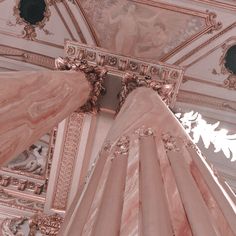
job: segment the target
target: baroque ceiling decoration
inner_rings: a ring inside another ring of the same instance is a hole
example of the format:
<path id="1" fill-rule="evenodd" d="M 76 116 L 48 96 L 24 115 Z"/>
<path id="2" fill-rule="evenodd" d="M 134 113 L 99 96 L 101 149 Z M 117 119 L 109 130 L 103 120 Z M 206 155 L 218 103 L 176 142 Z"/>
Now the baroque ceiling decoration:
<path id="1" fill-rule="evenodd" d="M 163 3 L 155 1 L 139 1 L 135 0 L 129 1 L 115 1 L 103 0 L 98 2 L 94 0 L 87 1 L 83 0 L 79 4 L 82 6 L 87 19 L 91 27 L 95 32 L 95 38 L 98 38 L 99 46 L 103 47 L 115 52 L 137 57 L 155 60 L 166 60 L 171 56 L 193 41 L 205 34 L 221 28 L 222 24 L 216 21 L 216 15 L 211 12 L 202 12 Z M 106 29 L 110 29 L 106 34 L 102 33 Z"/>
<path id="2" fill-rule="evenodd" d="M 27 1 L 17 0 L 15 6 L 13 10 L 14 11 L 14 15 L 16 18 L 16 24 L 23 25 L 24 25 L 24 29 L 22 37 L 29 40 L 34 40 L 37 36 L 35 28 L 37 27 L 44 30 L 45 34 L 51 34 L 48 30 L 44 29 L 44 27 L 49 19 L 51 15 L 51 11 L 49 9 L 49 5 L 47 1 L 43 0 L 44 6 L 41 13 L 40 11 L 39 14 L 42 14 L 42 17 L 39 16 L 38 18 L 34 19 L 32 12 L 30 16 L 30 12 L 38 10 L 36 9 L 42 6 L 36 3 L 41 2 L 36 0 L 35 4 L 31 3 L 31 6 Z M 24 5 L 22 3 L 26 2 Z"/>

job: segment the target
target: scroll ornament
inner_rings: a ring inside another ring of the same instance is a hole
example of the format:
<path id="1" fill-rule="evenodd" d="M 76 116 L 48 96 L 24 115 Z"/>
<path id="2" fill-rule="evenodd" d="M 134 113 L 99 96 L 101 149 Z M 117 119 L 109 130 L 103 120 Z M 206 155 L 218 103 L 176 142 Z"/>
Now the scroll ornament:
<path id="1" fill-rule="evenodd" d="M 23 227 L 28 225 L 29 231 L 30 232 L 26 235 L 33 236 L 37 235 L 37 233 L 44 235 L 54 236 L 58 235 L 58 233 L 63 222 L 63 218 L 58 214 L 50 215 L 50 216 L 42 214 L 37 214 L 29 218 L 27 217 L 21 217 L 9 219 L 5 219 L 2 224 L 1 227 L 2 235 L 4 236 L 25 235 L 24 229 L 28 228 L 27 227 Z"/>
<path id="2" fill-rule="evenodd" d="M 100 109 L 100 107 L 98 101 L 100 96 L 105 94 L 104 80 L 106 75 L 107 71 L 104 67 L 87 65 L 89 63 L 85 60 L 73 59 L 67 58 L 69 57 L 63 58 L 59 57 L 59 58 L 55 60 L 55 66 L 57 70 L 69 70 L 80 71 L 84 72 L 86 78 L 90 84 L 92 89 L 90 93 L 90 95 L 89 99 L 86 104 L 79 108 L 78 112 L 83 112 L 88 113 L 86 112 L 97 113 Z"/>
<path id="3" fill-rule="evenodd" d="M 140 77 L 134 74 L 126 73 L 123 78 L 122 81 L 122 87 L 120 92 L 118 95 L 119 103 L 117 111 L 117 114 L 123 105 L 128 95 L 134 90 L 139 87 L 145 87 L 150 88 L 157 92 L 164 102 L 168 105 L 169 105 L 174 91 L 174 84 L 167 82 L 169 81 L 159 80 L 153 79 L 149 76 Z"/>

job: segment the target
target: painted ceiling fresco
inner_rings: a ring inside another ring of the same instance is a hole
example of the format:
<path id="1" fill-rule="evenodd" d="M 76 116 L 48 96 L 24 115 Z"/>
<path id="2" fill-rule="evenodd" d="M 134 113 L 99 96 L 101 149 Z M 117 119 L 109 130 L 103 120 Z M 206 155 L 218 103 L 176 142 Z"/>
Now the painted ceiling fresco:
<path id="1" fill-rule="evenodd" d="M 82 0 L 81 3 L 88 20 L 94 30 L 101 47 L 103 47 L 113 51 L 119 53 L 142 58 L 154 60 L 159 59 L 169 53 L 178 46 L 184 43 L 198 33 L 204 30 L 206 26 L 204 17 L 178 12 L 178 9 L 174 10 L 165 9 L 160 7 L 124 0 Z"/>

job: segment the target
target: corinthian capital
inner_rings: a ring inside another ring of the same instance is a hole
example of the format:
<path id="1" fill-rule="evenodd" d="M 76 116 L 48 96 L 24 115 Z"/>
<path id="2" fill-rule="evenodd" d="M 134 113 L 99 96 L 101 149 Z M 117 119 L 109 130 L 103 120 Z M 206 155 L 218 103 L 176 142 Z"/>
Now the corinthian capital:
<path id="1" fill-rule="evenodd" d="M 127 97 L 131 92 L 137 88 L 142 87 L 150 88 L 151 89 L 157 92 L 164 102 L 168 105 L 170 105 L 171 100 L 174 93 L 175 83 L 164 80 L 161 80 L 153 79 L 149 76 L 144 76 L 144 77 L 134 74 L 126 73 L 123 78 L 122 81 L 122 86 L 121 90 L 118 95 L 119 102 L 119 106 L 118 107 L 117 112 L 119 112 Z"/>
<path id="2" fill-rule="evenodd" d="M 91 86 L 91 90 L 90 95 L 88 100 L 84 106 L 80 107 L 79 112 L 89 112 L 96 113 L 99 111 L 100 107 L 98 101 L 98 100 L 100 96 L 105 94 L 104 80 L 106 75 L 107 71 L 105 67 L 97 66 L 93 66 L 89 65 L 87 61 L 83 59 L 81 60 L 77 59 L 77 58 L 73 59 L 67 58 L 69 57 L 63 58 L 59 57 L 59 58 L 55 60 L 55 68 L 58 70 L 68 70 L 81 71 L 85 73 L 86 78 L 90 84 Z"/>

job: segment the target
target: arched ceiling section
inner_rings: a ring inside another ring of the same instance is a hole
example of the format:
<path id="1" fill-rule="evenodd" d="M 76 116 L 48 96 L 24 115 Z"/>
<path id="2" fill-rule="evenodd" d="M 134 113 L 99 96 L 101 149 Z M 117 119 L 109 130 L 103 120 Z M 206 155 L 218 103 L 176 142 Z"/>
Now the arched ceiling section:
<path id="1" fill-rule="evenodd" d="M 221 28 L 221 23 L 217 22 L 216 15 L 212 12 L 206 12 L 188 8 L 180 7 L 176 5 L 163 3 L 158 1 L 142 1 L 136 0 L 128 1 L 124 0 L 120 1 L 100 0 L 102 1 L 90 0 L 81 0 L 80 4 L 89 23 L 93 29 L 101 47 L 108 49 L 115 52 L 145 59 L 154 60 L 165 60 L 169 58 L 191 42 L 205 34 Z"/>
<path id="2" fill-rule="evenodd" d="M 24 64 L 29 64 L 24 68 L 29 70 L 31 64 L 36 65 L 42 68 L 48 68 L 53 69 L 54 59 L 55 58 L 64 54 L 64 44 L 65 40 L 71 40 L 83 43 L 88 43 L 92 45 L 96 44 L 92 34 L 80 9 L 76 3 L 68 1 L 45 0 L 47 8 L 43 15 L 45 15 L 43 20 L 35 25 L 31 25 L 25 21 L 20 17 L 19 0 L 2 0 L 0 3 L 0 67 L 4 70 L 4 64 L 6 60 L 12 61 L 20 61 Z M 10 68 L 6 68 L 7 71 Z"/>

